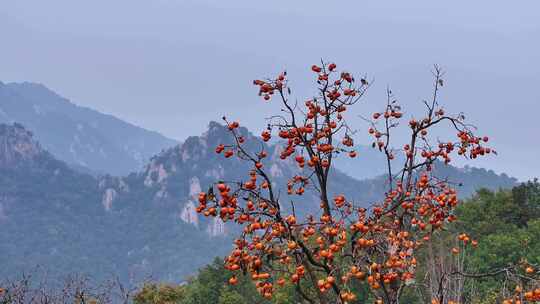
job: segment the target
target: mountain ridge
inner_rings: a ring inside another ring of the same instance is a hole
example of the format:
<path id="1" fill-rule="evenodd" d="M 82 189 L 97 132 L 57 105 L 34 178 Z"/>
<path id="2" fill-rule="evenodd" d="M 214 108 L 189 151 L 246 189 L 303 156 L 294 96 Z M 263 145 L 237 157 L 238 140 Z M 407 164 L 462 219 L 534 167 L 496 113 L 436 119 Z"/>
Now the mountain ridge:
<path id="1" fill-rule="evenodd" d="M 185 279 L 216 256 L 225 255 L 230 248 L 230 241 L 239 227 L 232 224 L 223 224 L 220 220 L 206 218 L 196 213 L 197 195 L 218 180 L 246 180 L 251 165 L 235 158 L 225 159 L 214 151 L 216 144 L 232 142 L 227 127 L 216 122 L 209 122 L 208 131 L 200 136 L 189 137 L 185 142 L 164 150 L 152 157 L 143 169 L 123 176 L 104 175 L 96 177 L 73 170 L 64 162 L 56 159 L 32 138 L 32 133 L 19 124 L 0 125 L 0 161 L 9 158 L 0 168 L 0 259 L 10 262 L 7 267 L 0 269 L 0 276 L 21 272 L 35 265 L 49 265 L 55 272 L 66 274 L 76 269 L 102 279 L 109 273 L 117 273 L 125 280 L 137 282 L 149 273 L 159 280 L 178 282 Z M 343 193 L 359 204 L 366 205 L 379 199 L 385 192 L 384 180 L 376 179 L 358 181 L 334 169 L 329 187 L 332 191 L 331 195 Z M 285 189 L 289 177 L 296 174 L 297 166 L 279 159 L 279 146 L 262 144 L 269 156 L 263 162 L 276 184 L 276 189 Z M 466 182 L 472 184 L 466 191 L 470 194 L 484 183 L 491 187 L 509 187 L 515 184 L 509 179 L 488 175 L 491 181 L 478 180 L 486 170 L 480 170 Z M 296 211 L 300 214 L 320 212 L 317 196 L 306 193 L 303 197 L 295 197 Z M 252 148 L 260 148 L 255 136 L 243 127 L 239 131 L 246 139 L 246 145 L 253 141 Z M 31 151 L 22 161 L 14 162 L 11 151 Z M 463 179 L 463 173 L 450 168 L 448 172 Z M 290 207 L 284 204 L 284 211 Z"/>
<path id="2" fill-rule="evenodd" d="M 79 106 L 39 83 L 24 82 L 20 83 L 0 83 L 0 122 L 9 123 L 16 122 L 20 123 L 33 132 L 44 147 L 58 158 L 74 165 L 101 172 L 123 175 L 142 167 L 149 158 L 163 149 L 179 143 L 154 131 L 150 131 L 107 114 L 85 107 Z"/>

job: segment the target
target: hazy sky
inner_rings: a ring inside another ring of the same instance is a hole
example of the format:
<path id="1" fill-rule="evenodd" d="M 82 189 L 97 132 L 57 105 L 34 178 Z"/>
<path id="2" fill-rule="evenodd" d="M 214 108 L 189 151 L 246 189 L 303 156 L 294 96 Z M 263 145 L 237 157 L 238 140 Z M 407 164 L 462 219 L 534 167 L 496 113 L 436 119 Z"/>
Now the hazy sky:
<path id="1" fill-rule="evenodd" d="M 241 119 L 244 124 L 258 130 L 274 106 L 261 103 L 251 83 L 252 79 L 272 75 L 283 69 L 287 69 L 299 99 L 311 95 L 308 67 L 323 58 L 351 71 L 375 79 L 375 83 L 356 113 L 365 113 L 381 107 L 387 84 L 391 87 L 409 115 L 420 109 L 422 99 L 431 95 L 431 67 L 435 62 L 446 69 L 446 85 L 442 96 L 449 111 L 464 111 L 470 121 L 479 126 L 482 134 L 489 134 L 500 156 L 471 164 L 487 167 L 524 179 L 540 175 L 540 94 L 537 88 L 540 84 L 540 1 L 416 1 L 310 1 L 290 0 L 261 1 L 101 0 L 84 1 L 62 0 L 0 0 L 0 80 L 4 82 L 19 81 L 40 82 L 76 103 L 93 108 L 178 139 L 203 132 L 209 120 L 218 120 L 223 115 Z"/>

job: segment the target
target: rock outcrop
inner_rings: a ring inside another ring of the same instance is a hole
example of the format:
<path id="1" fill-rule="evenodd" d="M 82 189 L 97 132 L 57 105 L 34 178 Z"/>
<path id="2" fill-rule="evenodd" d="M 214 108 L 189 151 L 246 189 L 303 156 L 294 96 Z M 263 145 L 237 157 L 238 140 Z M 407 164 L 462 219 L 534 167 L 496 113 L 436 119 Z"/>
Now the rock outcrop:
<path id="1" fill-rule="evenodd" d="M 13 125 L 0 124 L 0 167 L 17 166 L 20 164 L 32 162 L 43 153 L 45 153 L 39 144 L 33 138 L 33 134 L 18 123 L 14 123 Z"/>

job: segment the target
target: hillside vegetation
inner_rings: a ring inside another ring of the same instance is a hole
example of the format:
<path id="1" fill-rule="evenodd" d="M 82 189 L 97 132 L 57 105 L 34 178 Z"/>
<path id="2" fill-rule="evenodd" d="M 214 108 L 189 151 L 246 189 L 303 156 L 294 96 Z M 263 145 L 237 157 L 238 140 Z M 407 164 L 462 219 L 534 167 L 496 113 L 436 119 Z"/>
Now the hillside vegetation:
<path id="1" fill-rule="evenodd" d="M 462 270 L 467 273 L 485 273 L 511 264 L 534 265 L 540 265 L 540 184 L 535 180 L 515 187 L 511 190 L 493 191 L 482 189 L 472 198 L 463 203 L 458 209 L 459 221 L 449 227 L 450 232 L 468 231 L 478 242 L 478 248 L 461 253 L 459 264 L 450 252 L 457 244 L 455 239 L 450 238 L 451 233 L 439 233 L 433 249 L 440 253 L 433 259 L 426 250 L 422 254 L 425 265 L 434 264 L 435 268 L 443 266 Z M 292 286 L 280 291 L 271 301 L 264 299 L 258 294 L 254 285 L 248 278 L 240 277 L 238 285 L 232 286 L 227 283 L 232 274 L 225 270 L 222 260 L 216 259 L 213 263 L 203 268 L 185 285 L 180 286 L 161 283 L 148 283 L 138 291 L 134 298 L 136 304 L 163 304 L 167 303 L 186 304 L 198 304 L 217 303 L 224 304 L 265 303 L 298 303 L 302 301 Z M 451 291 L 460 295 L 464 303 L 488 304 L 500 303 L 503 284 L 512 284 L 496 276 L 478 280 L 465 280 L 462 287 Z M 430 288 L 438 288 L 431 285 L 430 281 L 424 279 L 428 273 L 434 270 L 424 266 L 417 277 L 415 292 L 405 295 L 403 299 L 403 303 L 429 303 Z M 358 300 L 350 303 L 371 303 L 374 299 L 369 292 L 365 282 L 359 282 L 355 288 L 360 291 Z"/>

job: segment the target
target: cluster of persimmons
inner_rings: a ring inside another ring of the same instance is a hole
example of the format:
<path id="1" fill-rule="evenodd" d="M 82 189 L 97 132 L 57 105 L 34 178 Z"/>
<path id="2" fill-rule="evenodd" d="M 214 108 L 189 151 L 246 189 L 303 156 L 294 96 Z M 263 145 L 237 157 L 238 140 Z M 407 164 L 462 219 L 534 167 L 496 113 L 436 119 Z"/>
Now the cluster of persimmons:
<path id="1" fill-rule="evenodd" d="M 386 155 L 388 162 L 388 191 L 381 193 L 382 199 L 370 205 L 359 206 L 343 194 L 335 194 L 327 187 L 333 160 L 337 157 L 358 157 L 353 140 L 354 131 L 347 124 L 345 116 L 350 107 L 357 103 L 371 84 L 365 79 L 356 80 L 349 72 L 338 72 L 336 64 L 323 64 L 310 67 L 315 76 L 317 95 L 299 104 L 292 100 L 286 72 L 271 79 L 254 81 L 263 100 L 268 101 L 277 99 L 283 109 L 282 114 L 271 117 L 267 128 L 261 134 L 261 140 L 266 143 L 274 136 L 279 137 L 279 159 L 266 160 L 269 156 L 263 145 L 260 151 L 248 151 L 245 143 L 256 138 L 248 138 L 240 134 L 238 122 L 225 121 L 232 136 L 231 144 L 220 144 L 215 151 L 227 158 L 234 156 L 253 164 L 244 181 L 216 183 L 213 191 L 200 193 L 197 211 L 205 215 L 236 223 L 242 227 L 241 235 L 234 241 L 235 248 L 225 260 L 227 270 L 248 273 L 264 297 L 271 298 L 276 289 L 287 284 L 294 284 L 302 296 L 312 303 L 346 303 L 355 300 L 357 296 L 351 287 L 356 282 L 367 282 L 378 303 L 397 303 L 403 289 L 414 281 L 417 262 L 416 250 L 430 240 L 432 234 L 456 219 L 453 210 L 459 202 L 458 193 L 447 180 L 437 178 L 433 172 L 434 162 L 449 163 L 453 154 L 469 158 L 475 158 L 495 152 L 486 146 L 489 138 L 476 136 L 460 116 L 448 116 L 437 101 L 437 92 L 444 82 L 436 75 L 434 99 L 426 104 L 426 113 L 419 119 L 412 118 L 400 124 L 405 116 L 397 102 L 389 98 L 383 111 L 371 114 L 367 134 L 373 141 L 373 147 Z M 269 171 L 264 165 L 270 162 L 286 161 L 296 167 L 287 184 L 288 199 L 281 197 Z M 299 217 L 293 209 L 283 207 L 296 196 L 302 196 L 307 191 L 315 192 L 319 212 Z M 430 137 L 430 130 L 445 123 L 457 134 L 455 140 L 435 140 Z M 396 149 L 390 145 L 392 130 L 403 126 L 410 135 L 402 146 Z M 477 242 L 465 233 L 458 237 L 466 245 L 476 247 Z M 236 273 L 229 281 L 235 285 L 238 280 Z M 393 164 L 399 160 L 401 164 L 396 171 Z M 458 254 L 460 249 L 454 248 L 453 253 Z M 396 158 L 397 153 L 401 153 L 403 157 Z"/>

